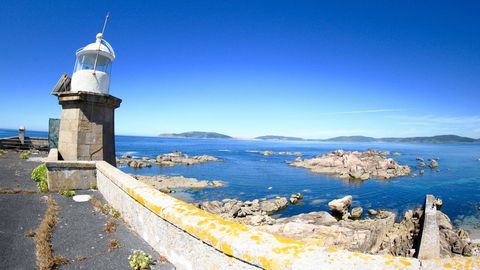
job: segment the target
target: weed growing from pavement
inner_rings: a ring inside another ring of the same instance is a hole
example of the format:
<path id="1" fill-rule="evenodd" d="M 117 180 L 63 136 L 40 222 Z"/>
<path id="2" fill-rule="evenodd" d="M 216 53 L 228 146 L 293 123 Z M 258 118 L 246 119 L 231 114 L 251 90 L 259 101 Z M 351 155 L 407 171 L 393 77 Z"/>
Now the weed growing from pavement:
<path id="1" fill-rule="evenodd" d="M 114 220 L 110 219 L 109 219 L 105 225 L 104 230 L 105 232 L 110 234 L 116 231 L 117 227 L 117 226 Z"/>
<path id="2" fill-rule="evenodd" d="M 132 254 L 128 256 L 128 258 L 130 265 L 133 269 L 138 270 L 150 269 L 150 266 L 153 265 L 153 260 L 151 256 L 140 250 L 134 250 Z"/>
<path id="3" fill-rule="evenodd" d="M 48 192 L 47 173 L 47 171 L 46 164 L 44 163 L 40 165 L 33 169 L 31 176 L 32 180 L 36 182 L 37 182 L 37 187 L 40 192 Z"/>
<path id="4" fill-rule="evenodd" d="M 51 241 L 52 233 L 53 228 L 58 221 L 58 209 L 57 205 L 53 196 L 47 196 L 47 209 L 44 216 L 42 221 L 38 227 L 35 232 L 36 253 L 37 261 L 37 265 L 38 269 L 46 270 L 55 268 L 62 265 L 68 264 L 69 260 L 63 257 L 55 256 L 52 249 L 52 245 Z"/>
<path id="5" fill-rule="evenodd" d="M 110 252 L 116 249 L 120 248 L 120 244 L 118 240 L 114 239 L 111 239 L 108 244 L 108 251 Z"/>
<path id="6" fill-rule="evenodd" d="M 20 159 L 25 159 L 25 160 L 29 158 L 30 154 L 29 152 L 21 152 L 19 156 Z"/>
<path id="7" fill-rule="evenodd" d="M 119 218 L 120 216 L 120 212 L 109 205 L 107 204 L 102 204 L 97 198 L 93 197 L 92 197 L 90 201 L 93 206 L 101 211 L 103 214 L 108 215 L 109 215 L 115 218 Z"/>
<path id="8" fill-rule="evenodd" d="M 60 193 L 59 194 L 64 196 L 67 197 L 73 197 L 75 195 L 75 191 L 69 190 L 62 190 L 58 192 Z"/>
<path id="9" fill-rule="evenodd" d="M 90 188 L 91 189 L 96 190 L 97 188 L 97 184 L 95 183 L 91 183 Z"/>

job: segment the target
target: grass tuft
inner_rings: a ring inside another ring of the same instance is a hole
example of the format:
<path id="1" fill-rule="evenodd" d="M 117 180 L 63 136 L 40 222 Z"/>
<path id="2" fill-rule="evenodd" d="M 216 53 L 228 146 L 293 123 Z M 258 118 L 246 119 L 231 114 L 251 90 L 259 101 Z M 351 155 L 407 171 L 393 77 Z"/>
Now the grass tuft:
<path id="1" fill-rule="evenodd" d="M 69 190 L 61 190 L 60 189 L 59 194 L 64 196 L 67 197 L 73 197 L 75 195 L 75 191 Z"/>
<path id="2" fill-rule="evenodd" d="M 51 195 L 47 197 L 47 209 L 45 213 L 42 221 L 38 227 L 35 232 L 36 255 L 37 259 L 37 268 L 43 270 L 50 270 L 67 263 L 68 259 L 61 257 L 55 257 L 53 253 L 51 241 L 52 233 L 53 228 L 58 221 L 58 208 L 54 198 Z"/>
<path id="3" fill-rule="evenodd" d="M 117 227 L 117 226 L 114 220 L 110 219 L 109 219 L 105 225 L 104 230 L 106 233 L 110 234 L 116 231 Z"/>
<path id="4" fill-rule="evenodd" d="M 113 239 L 109 241 L 108 246 L 108 251 L 110 252 L 116 249 L 120 248 L 120 244 L 118 240 L 114 239 Z"/>
<path id="5" fill-rule="evenodd" d="M 20 159 L 24 159 L 25 160 L 29 158 L 30 154 L 29 152 L 21 152 L 19 156 Z"/>

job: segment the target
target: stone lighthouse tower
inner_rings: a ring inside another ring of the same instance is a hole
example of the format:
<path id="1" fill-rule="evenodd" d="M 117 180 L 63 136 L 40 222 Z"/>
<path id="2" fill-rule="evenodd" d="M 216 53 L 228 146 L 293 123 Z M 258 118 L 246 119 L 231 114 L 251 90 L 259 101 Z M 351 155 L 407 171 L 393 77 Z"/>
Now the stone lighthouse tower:
<path id="1" fill-rule="evenodd" d="M 114 110 L 120 106 L 121 100 L 109 94 L 112 64 L 115 59 L 115 53 L 112 47 L 103 37 L 103 33 L 98 33 L 96 37 L 96 41 L 76 51 L 76 61 L 69 88 L 68 85 L 69 79 L 67 75 L 61 79 L 66 87 L 54 90 L 54 95 L 58 96 L 59 103 L 62 107 L 58 141 L 58 150 L 62 160 L 104 160 L 115 166 L 114 118 Z"/>

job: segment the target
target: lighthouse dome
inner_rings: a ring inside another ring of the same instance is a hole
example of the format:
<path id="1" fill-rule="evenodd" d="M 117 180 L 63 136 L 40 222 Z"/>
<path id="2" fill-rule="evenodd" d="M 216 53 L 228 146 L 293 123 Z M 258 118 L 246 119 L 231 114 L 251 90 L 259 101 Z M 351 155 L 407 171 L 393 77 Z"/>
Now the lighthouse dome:
<path id="1" fill-rule="evenodd" d="M 96 42 L 89 44 L 88 45 L 84 47 L 79 49 L 76 53 L 77 57 L 86 54 L 90 53 L 94 53 L 96 54 L 98 50 L 98 54 L 108 57 L 112 62 L 115 58 L 115 53 L 112 47 L 107 41 L 103 39 L 103 35 L 99 32 L 96 36 Z"/>

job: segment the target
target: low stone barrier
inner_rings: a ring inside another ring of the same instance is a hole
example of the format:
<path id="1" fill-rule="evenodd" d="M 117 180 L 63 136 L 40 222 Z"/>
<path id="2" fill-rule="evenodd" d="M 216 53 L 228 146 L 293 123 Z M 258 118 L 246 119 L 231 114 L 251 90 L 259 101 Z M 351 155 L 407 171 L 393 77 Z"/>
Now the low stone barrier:
<path id="1" fill-rule="evenodd" d="M 79 189 L 89 189 L 92 185 L 96 183 L 96 161 L 69 161 L 59 160 L 58 149 L 51 149 L 47 158 L 46 166 L 47 168 L 47 178 L 48 186 L 50 191 L 68 190 Z"/>

